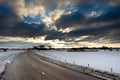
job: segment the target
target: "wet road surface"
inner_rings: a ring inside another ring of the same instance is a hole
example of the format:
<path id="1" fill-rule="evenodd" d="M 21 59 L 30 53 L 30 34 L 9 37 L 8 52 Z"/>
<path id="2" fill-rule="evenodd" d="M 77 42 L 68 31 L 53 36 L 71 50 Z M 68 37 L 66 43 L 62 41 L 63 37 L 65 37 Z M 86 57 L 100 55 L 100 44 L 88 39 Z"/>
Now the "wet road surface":
<path id="1" fill-rule="evenodd" d="M 12 63 L 7 66 L 5 72 L 5 76 L 4 74 L 3 80 L 104 80 L 93 76 L 88 75 L 74 71 L 60 66 L 49 62 L 42 59 L 41 58 L 41 57 L 37 55 L 32 52 L 27 52 L 27 51 L 21 54 L 18 54 Z"/>

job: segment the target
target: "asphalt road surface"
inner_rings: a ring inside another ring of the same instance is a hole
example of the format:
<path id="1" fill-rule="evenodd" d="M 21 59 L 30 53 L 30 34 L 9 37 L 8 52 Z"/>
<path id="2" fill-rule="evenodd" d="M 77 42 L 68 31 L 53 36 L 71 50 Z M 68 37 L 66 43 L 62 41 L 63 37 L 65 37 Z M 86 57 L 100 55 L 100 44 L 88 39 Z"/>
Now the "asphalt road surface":
<path id="1" fill-rule="evenodd" d="M 5 74 L 3 78 L 3 80 L 104 80 L 99 78 L 96 77 L 81 73 L 65 68 L 55 64 L 49 62 L 42 59 L 41 58 L 41 57 L 37 55 L 32 52 L 25 52 L 21 54 L 19 54 L 17 55 L 13 62 L 6 67 Z"/>

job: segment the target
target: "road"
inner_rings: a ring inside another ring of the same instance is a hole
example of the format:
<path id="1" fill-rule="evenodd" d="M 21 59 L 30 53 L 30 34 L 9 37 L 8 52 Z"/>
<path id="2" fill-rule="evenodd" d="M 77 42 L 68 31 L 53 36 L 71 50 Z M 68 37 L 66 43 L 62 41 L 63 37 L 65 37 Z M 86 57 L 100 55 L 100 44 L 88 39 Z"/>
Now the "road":
<path id="1" fill-rule="evenodd" d="M 21 54 L 19 54 L 17 55 L 11 64 L 10 64 L 6 67 L 5 74 L 3 78 L 3 80 L 104 80 L 96 77 L 81 73 L 71 70 L 55 64 L 49 62 L 42 59 L 41 58 L 41 57 L 37 55 L 32 52 L 25 52 Z"/>

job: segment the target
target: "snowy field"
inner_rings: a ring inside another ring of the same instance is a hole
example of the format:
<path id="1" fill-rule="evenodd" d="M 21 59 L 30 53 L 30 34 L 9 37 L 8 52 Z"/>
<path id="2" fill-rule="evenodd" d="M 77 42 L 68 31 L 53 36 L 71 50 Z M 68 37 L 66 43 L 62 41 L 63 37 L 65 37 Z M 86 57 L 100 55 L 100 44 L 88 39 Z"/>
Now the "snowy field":
<path id="1" fill-rule="evenodd" d="M 0 50 L 0 73 L 4 70 L 5 66 L 6 63 L 10 63 L 12 61 L 16 54 L 23 52 L 22 50 L 9 50 L 5 52 L 2 50 Z"/>
<path id="2" fill-rule="evenodd" d="M 70 63 L 84 66 L 89 66 L 89 67 L 104 71 L 108 71 L 109 72 L 111 71 L 116 73 L 120 73 L 120 51 L 102 51 L 102 50 L 95 52 L 75 52 L 59 51 L 51 50 L 47 50 L 45 51 L 36 51 L 36 53 L 45 57 L 51 58 L 59 61 Z"/>

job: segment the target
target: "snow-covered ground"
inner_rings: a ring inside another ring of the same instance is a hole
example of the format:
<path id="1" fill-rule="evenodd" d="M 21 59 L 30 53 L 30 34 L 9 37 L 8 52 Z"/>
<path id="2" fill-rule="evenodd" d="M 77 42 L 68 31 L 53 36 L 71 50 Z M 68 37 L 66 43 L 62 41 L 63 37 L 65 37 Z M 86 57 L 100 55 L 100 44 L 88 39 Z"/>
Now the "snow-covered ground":
<path id="1" fill-rule="evenodd" d="M 36 53 L 45 57 L 51 58 L 56 60 L 65 62 L 75 64 L 84 66 L 88 66 L 89 64 L 89 67 L 97 69 L 104 71 L 110 71 L 108 72 L 112 71 L 116 73 L 120 73 L 120 51 L 103 51 L 101 50 L 97 52 L 73 52 L 61 51 L 49 50 L 46 50 L 42 51 L 35 51 Z"/>
<path id="2" fill-rule="evenodd" d="M 10 63 L 12 61 L 16 54 L 23 52 L 22 50 L 9 50 L 5 52 L 2 50 L 0 50 L 0 74 L 3 70 L 4 72 L 5 65 L 6 63 Z"/>

